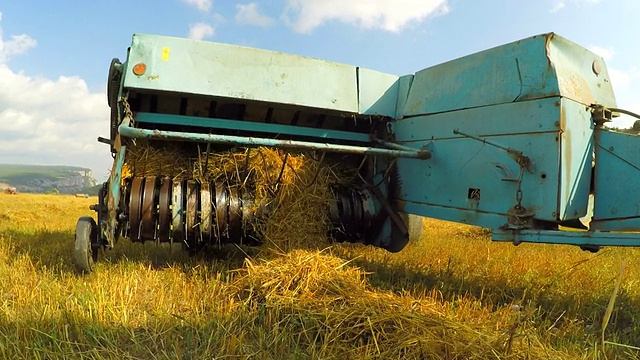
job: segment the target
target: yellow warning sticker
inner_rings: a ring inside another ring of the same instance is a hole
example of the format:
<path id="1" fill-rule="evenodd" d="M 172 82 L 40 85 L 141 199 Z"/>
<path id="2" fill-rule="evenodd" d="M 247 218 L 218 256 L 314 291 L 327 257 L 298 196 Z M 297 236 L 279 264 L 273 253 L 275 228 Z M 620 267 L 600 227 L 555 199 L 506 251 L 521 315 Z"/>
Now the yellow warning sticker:
<path id="1" fill-rule="evenodd" d="M 170 48 L 168 47 L 163 47 L 162 49 L 162 53 L 161 57 L 162 61 L 167 61 L 169 60 L 170 52 Z"/>

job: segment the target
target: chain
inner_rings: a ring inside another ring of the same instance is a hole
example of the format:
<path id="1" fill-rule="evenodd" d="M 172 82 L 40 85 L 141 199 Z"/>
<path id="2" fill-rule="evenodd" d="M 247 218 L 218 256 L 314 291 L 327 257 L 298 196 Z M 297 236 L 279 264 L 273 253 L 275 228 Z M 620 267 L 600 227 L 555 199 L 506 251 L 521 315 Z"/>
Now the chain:
<path id="1" fill-rule="evenodd" d="M 518 211 L 523 211 L 525 210 L 523 206 L 522 205 L 523 194 L 521 186 L 522 184 L 523 177 L 524 171 L 524 167 L 522 166 L 521 165 L 519 175 L 517 180 L 516 201 L 517 203 L 514 208 Z"/>
<path id="2" fill-rule="evenodd" d="M 124 109 L 124 115 L 130 119 L 130 125 L 133 125 L 135 121 L 134 118 L 133 114 L 131 110 L 130 105 L 127 100 L 127 97 L 125 96 L 122 97 L 122 102 Z"/>

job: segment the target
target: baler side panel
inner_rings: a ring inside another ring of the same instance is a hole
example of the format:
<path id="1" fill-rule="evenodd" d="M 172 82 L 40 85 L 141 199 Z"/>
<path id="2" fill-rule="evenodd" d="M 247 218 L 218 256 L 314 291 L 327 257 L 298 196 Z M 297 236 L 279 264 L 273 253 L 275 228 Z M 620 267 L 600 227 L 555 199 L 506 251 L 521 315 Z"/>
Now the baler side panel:
<path id="1" fill-rule="evenodd" d="M 546 34 L 501 46 L 420 71 L 415 75 L 403 113 L 403 119 L 395 123 L 396 138 L 400 143 L 418 148 L 425 147 L 432 152 L 432 159 L 423 163 L 406 159 L 399 160 L 400 175 L 403 180 L 402 201 L 433 206 L 419 207 L 421 214 L 493 228 L 498 222 L 493 215 L 475 220 L 471 214 L 476 212 L 502 216 L 504 224 L 514 209 L 517 182 L 505 179 L 517 179 L 520 170 L 512 156 L 519 151 L 531 161 L 531 166 L 523 172 L 521 204 L 534 219 L 557 223 L 580 218 L 586 214 L 590 190 L 594 127 L 590 105 L 597 103 L 607 106 L 616 106 L 606 66 L 600 57 L 554 34 Z M 474 200 L 472 193 L 481 192 L 481 201 Z M 441 208 L 454 209 L 439 214 Z"/>
<path id="2" fill-rule="evenodd" d="M 398 159 L 402 186 L 401 200 L 424 205 L 419 214 L 487 227 L 498 227 L 506 222 L 505 217 L 516 203 L 517 179 L 521 170 L 512 155 L 502 149 L 468 138 L 453 134 L 452 129 L 484 138 L 493 143 L 520 151 L 533 160 L 532 172 L 524 171 L 521 186 L 523 192 L 522 205 L 536 214 L 536 218 L 555 222 L 557 218 L 558 184 L 560 180 L 559 149 L 559 129 L 554 122 L 547 121 L 549 116 L 559 117 L 558 98 L 550 98 L 484 107 L 409 118 L 398 121 L 396 127 L 397 140 L 402 144 L 420 148 L 425 147 L 433 154 L 429 161 L 416 161 L 408 159 Z M 476 213 L 495 214 L 503 217 L 478 217 Z M 510 121 L 515 117 L 527 120 L 514 123 Z M 441 208 L 457 210 L 442 213 Z"/>

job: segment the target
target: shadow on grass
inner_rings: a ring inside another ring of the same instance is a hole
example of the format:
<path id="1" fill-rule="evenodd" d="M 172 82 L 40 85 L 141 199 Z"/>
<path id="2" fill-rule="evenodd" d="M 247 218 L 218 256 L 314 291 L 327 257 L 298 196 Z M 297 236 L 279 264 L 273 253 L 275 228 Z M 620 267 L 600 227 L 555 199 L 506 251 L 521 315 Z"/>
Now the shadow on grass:
<path id="1" fill-rule="evenodd" d="M 3 358 L 28 359 L 68 359 L 85 358 L 108 359 L 201 359 L 228 358 L 246 358 L 259 354 L 264 358 L 277 359 L 276 351 L 284 349 L 270 349 L 266 340 L 250 339 L 251 334 L 242 330 L 238 323 L 249 321 L 238 314 L 233 314 L 235 318 L 227 316 L 211 316 L 206 322 L 200 321 L 196 324 L 192 324 L 186 319 L 171 316 L 152 320 L 143 327 L 134 327 L 86 319 L 79 319 L 76 314 L 55 316 L 50 319 L 7 323 L 0 321 L 0 341 L 3 345 L 0 349 L 0 354 Z M 229 334 L 229 328 L 240 330 L 238 334 Z M 296 345 L 291 342 L 289 350 L 294 350 Z"/>
<path id="2" fill-rule="evenodd" d="M 203 264 L 211 264 L 223 271 L 240 268 L 243 264 L 246 256 L 254 254 L 253 250 L 232 246 L 226 246 L 221 249 L 209 249 L 192 256 L 182 249 L 181 244 L 157 244 L 152 242 L 140 243 L 133 243 L 128 239 L 119 239 L 112 249 L 100 249 L 98 257 L 98 263 L 108 263 L 113 265 L 126 262 L 134 263 L 141 263 L 155 269 L 165 268 L 171 266 L 186 269 Z M 12 256 L 24 254 L 28 255 L 37 269 L 42 270 L 47 269 L 62 273 L 76 273 L 74 261 L 74 231 L 46 230 L 37 230 L 33 232 L 27 232 L 16 230 L 8 230 L 0 233 L 0 236 L 6 238 L 11 248 Z"/>

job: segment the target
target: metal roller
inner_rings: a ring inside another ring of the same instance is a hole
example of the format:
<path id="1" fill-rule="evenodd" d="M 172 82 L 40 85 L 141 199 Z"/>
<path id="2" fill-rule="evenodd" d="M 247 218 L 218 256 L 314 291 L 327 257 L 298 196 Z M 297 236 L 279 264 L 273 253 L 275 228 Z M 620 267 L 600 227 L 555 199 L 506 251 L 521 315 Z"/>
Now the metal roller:
<path id="1" fill-rule="evenodd" d="M 228 240 L 228 213 L 229 203 L 227 190 L 225 186 L 220 182 L 215 182 L 215 203 L 216 237 L 218 241 L 218 245 Z"/>
<path id="2" fill-rule="evenodd" d="M 171 236 L 172 240 L 180 242 L 185 239 L 184 232 L 184 223 L 183 219 L 184 217 L 183 188 L 183 183 L 180 181 L 173 181 L 172 202 L 172 213 L 171 232 Z"/>
<path id="3" fill-rule="evenodd" d="M 241 199 L 239 195 L 239 189 L 236 187 L 229 187 L 229 197 L 228 218 L 229 240 L 234 240 L 237 242 L 242 243 L 242 204 Z"/>
<path id="4" fill-rule="evenodd" d="M 153 177 L 147 177 L 144 182 L 144 191 L 142 195 L 142 200 L 140 232 L 140 238 L 144 240 L 149 239 L 153 239 L 154 237 L 156 225 L 156 206 L 155 202 L 156 194 L 156 188 L 157 178 L 152 176 Z"/>
<path id="5" fill-rule="evenodd" d="M 261 214 L 255 214 L 254 211 L 260 212 L 260 210 L 255 208 L 254 200 L 251 192 L 246 190 L 242 191 L 241 190 L 242 211 L 242 233 L 243 239 L 245 243 L 254 241 L 253 226 L 253 219 Z"/>
<path id="6" fill-rule="evenodd" d="M 365 189 L 357 189 L 342 187 L 334 189 L 336 201 L 330 205 L 329 217 L 334 227 L 330 234 L 338 241 L 357 242 L 368 243 L 373 240 L 370 235 L 377 233 L 371 229 L 377 225 L 375 220 L 379 213 L 375 206 L 372 193 Z"/>
<path id="7" fill-rule="evenodd" d="M 255 209 L 253 205 L 254 200 L 250 191 L 244 191 L 237 185 L 230 185 L 220 181 L 211 183 L 194 180 L 172 180 L 167 177 L 137 177 L 125 181 L 123 194 L 130 194 L 124 198 L 127 213 L 125 226 L 132 241 L 182 242 L 189 250 L 197 250 L 207 245 L 221 245 L 227 243 L 245 244 L 250 237 Z"/>
<path id="8" fill-rule="evenodd" d="M 160 190 L 158 196 L 158 221 L 157 234 L 159 242 L 169 242 L 171 238 L 171 211 L 172 181 L 166 177 L 161 180 Z"/>
<path id="9" fill-rule="evenodd" d="M 142 203 L 143 189 L 145 178 L 134 178 L 131 184 L 131 192 L 129 206 L 129 225 L 130 231 L 129 235 L 132 241 L 141 241 L 141 233 L 140 229 L 141 211 Z"/>
<path id="10" fill-rule="evenodd" d="M 200 192 L 201 199 L 200 200 L 200 223 L 201 241 L 205 243 L 210 243 L 212 239 L 213 215 L 213 211 L 212 200 L 209 183 L 204 182 L 201 183 Z"/>
<path id="11" fill-rule="evenodd" d="M 197 233 L 197 227 L 199 223 L 198 215 L 199 209 L 199 192 L 198 185 L 195 180 L 187 180 L 186 207 L 185 211 L 186 219 L 186 229 L 185 233 L 187 237 L 187 241 L 191 241 L 200 237 Z"/>

